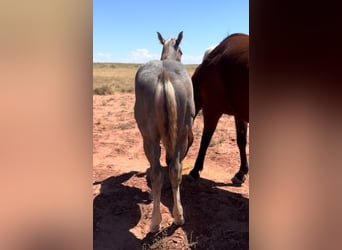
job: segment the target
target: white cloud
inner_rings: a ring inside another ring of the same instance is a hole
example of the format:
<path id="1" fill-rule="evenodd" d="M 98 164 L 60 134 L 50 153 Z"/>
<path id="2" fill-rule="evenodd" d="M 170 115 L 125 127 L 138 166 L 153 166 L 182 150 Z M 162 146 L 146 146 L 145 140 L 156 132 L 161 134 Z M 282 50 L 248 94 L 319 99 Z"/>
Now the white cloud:
<path id="1" fill-rule="evenodd" d="M 118 58 L 114 57 L 112 53 L 102 52 L 98 52 L 93 54 L 93 62 L 113 62 L 134 63 L 145 63 L 151 60 L 159 60 L 160 58 L 160 54 L 155 53 L 151 53 L 148 49 L 144 48 L 138 48 L 128 53 L 128 55 L 124 58 Z M 182 63 L 187 64 L 197 64 L 201 63 L 202 59 L 203 56 L 196 56 L 184 54 L 182 56 Z"/>
<path id="2" fill-rule="evenodd" d="M 196 56 L 183 54 L 182 57 L 182 63 L 187 64 L 200 64 L 202 60 L 203 56 Z"/>
<path id="3" fill-rule="evenodd" d="M 146 62 L 150 60 L 156 60 L 160 59 L 160 55 L 150 53 L 148 49 L 142 48 L 140 48 L 130 52 L 128 58 L 129 61 L 136 63 L 142 63 Z"/>
<path id="4" fill-rule="evenodd" d="M 144 48 L 140 48 L 130 52 L 128 59 L 129 62 L 138 63 L 144 63 L 150 60 L 159 60 L 160 58 L 160 54 L 154 54 L 149 51 L 149 50 Z M 200 56 L 186 55 L 183 54 L 182 59 L 182 63 L 189 64 L 197 64 L 201 63 L 203 55 Z"/>
<path id="5" fill-rule="evenodd" d="M 111 62 L 112 60 L 112 55 L 111 53 L 97 52 L 99 53 L 95 53 L 94 56 L 93 61 L 96 62 Z"/>

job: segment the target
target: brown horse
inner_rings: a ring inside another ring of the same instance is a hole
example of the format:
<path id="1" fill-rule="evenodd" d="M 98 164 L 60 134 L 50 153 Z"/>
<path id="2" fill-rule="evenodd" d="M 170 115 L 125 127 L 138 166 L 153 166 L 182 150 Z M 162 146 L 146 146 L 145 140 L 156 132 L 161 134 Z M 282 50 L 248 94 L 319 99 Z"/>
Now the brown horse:
<path id="1" fill-rule="evenodd" d="M 161 149 L 160 146 L 160 140 L 163 144 L 166 152 L 166 162 L 168 166 L 174 201 L 173 214 L 175 224 L 180 225 L 184 224 L 183 210 L 180 198 L 180 189 L 182 166 L 181 164 L 191 144 L 193 139 L 191 130 L 195 113 L 195 109 L 193 95 L 193 90 L 190 76 L 184 66 L 180 62 L 182 54 L 179 45 L 182 39 L 182 32 L 180 32 L 177 39 L 172 38 L 165 40 L 158 32 L 158 37 L 163 46 L 161 60 L 151 61 L 141 66 L 136 74 L 135 83 L 135 95 L 136 99 L 134 109 L 134 113 L 137 124 L 143 138 L 143 147 L 147 158 L 151 166 L 151 170 L 150 174 L 152 187 L 153 207 L 151 228 L 151 232 L 155 232 L 159 230 L 161 221 L 160 202 L 162 182 L 162 174 L 160 160 Z"/>
<path id="2" fill-rule="evenodd" d="M 189 174 L 194 178 L 199 179 L 199 171 L 203 170 L 203 165 L 207 149 L 220 117 L 224 114 L 234 115 L 237 135 L 237 142 L 240 153 L 240 159 L 241 163 L 240 168 L 231 181 L 235 184 L 242 184 L 245 180 L 245 176 L 248 172 L 248 164 L 246 154 L 247 131 L 249 120 L 249 36 L 244 34 L 232 34 L 226 38 L 218 45 L 204 58 L 202 63 L 197 68 L 192 77 L 196 110 L 195 115 L 203 108 L 204 126 L 199 152 L 194 167 Z"/>

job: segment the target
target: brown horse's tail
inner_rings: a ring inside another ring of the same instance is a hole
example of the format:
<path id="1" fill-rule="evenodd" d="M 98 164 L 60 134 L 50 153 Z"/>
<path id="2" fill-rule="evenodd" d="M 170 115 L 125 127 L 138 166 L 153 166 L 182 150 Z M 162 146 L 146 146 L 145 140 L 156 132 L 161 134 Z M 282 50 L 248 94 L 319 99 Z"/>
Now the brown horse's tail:
<path id="1" fill-rule="evenodd" d="M 157 112 L 157 119 L 159 131 L 161 138 L 163 144 L 166 150 L 167 154 L 172 155 L 174 154 L 177 135 L 177 105 L 176 100 L 175 91 L 168 75 L 164 72 L 160 74 L 155 95 L 155 105 Z"/>
<path id="2" fill-rule="evenodd" d="M 198 73 L 201 66 L 201 63 L 196 69 L 192 76 L 192 81 L 194 93 L 195 112 L 195 118 L 199 112 L 202 108 L 203 105 L 202 104 L 200 98 L 200 90 L 199 83 L 200 85 Z"/>

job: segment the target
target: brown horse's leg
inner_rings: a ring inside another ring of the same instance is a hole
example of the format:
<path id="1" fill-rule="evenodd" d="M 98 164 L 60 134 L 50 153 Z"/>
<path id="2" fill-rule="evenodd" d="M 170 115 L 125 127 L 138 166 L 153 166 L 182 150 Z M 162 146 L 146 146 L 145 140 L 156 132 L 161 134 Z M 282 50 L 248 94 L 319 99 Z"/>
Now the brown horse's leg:
<path id="1" fill-rule="evenodd" d="M 240 154 L 240 159 L 241 163 L 239 171 L 238 171 L 232 179 L 233 184 L 242 184 L 245 180 L 245 176 L 248 172 L 248 165 L 246 153 L 247 135 L 247 128 L 248 126 L 246 122 L 242 120 L 235 116 L 235 122 L 237 137 L 237 142 Z"/>
<path id="2" fill-rule="evenodd" d="M 216 128 L 218 121 L 222 114 L 223 113 L 212 113 L 208 111 L 203 110 L 204 122 L 204 127 L 202 135 L 200 147 L 198 155 L 195 164 L 194 168 L 189 173 L 194 179 L 198 179 L 200 177 L 199 175 L 199 171 L 203 170 L 203 165 L 206 153 L 208 147 L 213 134 Z"/>

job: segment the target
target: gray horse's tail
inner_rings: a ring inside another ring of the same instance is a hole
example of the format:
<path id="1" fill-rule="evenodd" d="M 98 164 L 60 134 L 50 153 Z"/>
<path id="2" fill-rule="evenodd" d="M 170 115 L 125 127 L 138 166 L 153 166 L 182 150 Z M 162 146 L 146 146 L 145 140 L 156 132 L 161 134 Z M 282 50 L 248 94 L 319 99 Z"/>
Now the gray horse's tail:
<path id="1" fill-rule="evenodd" d="M 176 100 L 175 91 L 169 77 L 166 72 L 164 72 L 159 75 L 158 82 L 155 95 L 155 106 L 157 111 L 158 119 L 157 118 L 158 123 L 159 133 L 160 133 L 162 142 L 165 148 L 168 155 L 172 155 L 174 154 L 177 136 L 177 105 Z"/>

